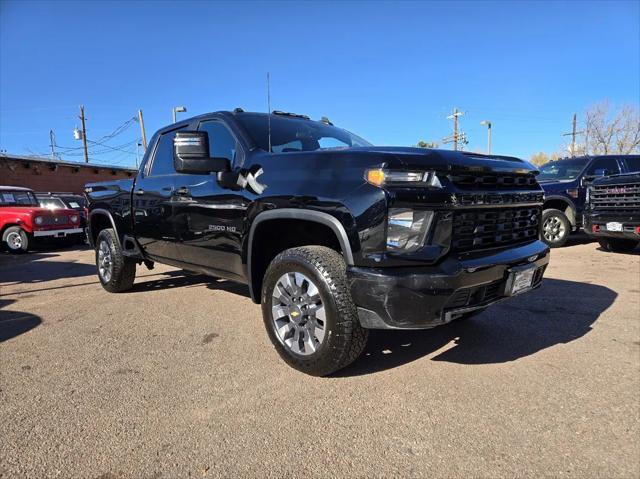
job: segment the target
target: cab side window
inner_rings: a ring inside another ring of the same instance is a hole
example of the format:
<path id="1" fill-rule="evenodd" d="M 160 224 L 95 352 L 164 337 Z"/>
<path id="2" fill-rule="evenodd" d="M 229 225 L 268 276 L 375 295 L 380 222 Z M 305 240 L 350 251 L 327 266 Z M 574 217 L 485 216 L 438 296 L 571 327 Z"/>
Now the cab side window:
<path id="1" fill-rule="evenodd" d="M 173 141 L 177 131 L 184 129 L 184 127 L 162 134 L 160 137 L 155 152 L 149 176 L 169 175 L 176 174 L 174 167 L 173 148 Z"/>
<path id="2" fill-rule="evenodd" d="M 619 174 L 620 170 L 616 158 L 601 158 L 597 159 L 591 164 L 586 173 L 588 175 L 595 175 L 597 170 L 606 170 L 605 175 Z"/>
<path id="3" fill-rule="evenodd" d="M 234 137 L 225 125 L 219 121 L 214 120 L 202 122 L 199 127 L 199 131 L 207 131 L 209 139 L 210 156 L 214 158 L 225 158 L 233 163 L 236 157 L 238 145 Z"/>
<path id="4" fill-rule="evenodd" d="M 634 157 L 628 156 L 630 157 L 625 158 L 626 165 L 629 172 L 640 172 L 640 157 Z"/>

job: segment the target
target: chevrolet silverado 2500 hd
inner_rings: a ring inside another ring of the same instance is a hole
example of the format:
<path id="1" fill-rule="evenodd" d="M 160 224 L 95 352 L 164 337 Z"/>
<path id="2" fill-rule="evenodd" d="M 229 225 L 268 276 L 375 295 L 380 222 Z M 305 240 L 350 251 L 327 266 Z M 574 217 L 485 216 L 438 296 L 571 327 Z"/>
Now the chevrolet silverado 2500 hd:
<path id="1" fill-rule="evenodd" d="M 89 204 L 89 239 L 95 247 L 99 279 L 106 290 L 119 293 L 132 287 L 137 265 L 158 262 L 247 284 L 252 300 L 261 304 L 265 327 L 276 349 L 288 364 L 308 374 L 325 375 L 342 368 L 357 358 L 365 346 L 369 329 L 425 329 L 468 317 L 492 304 L 539 287 L 549 259 L 549 247 L 540 240 L 543 192 L 536 180 L 537 171 L 529 164 L 516 158 L 462 152 L 400 147 L 377 147 L 326 120 L 314 121 L 305 116 L 281 112 L 251 113 L 240 110 L 212 113 L 181 121 L 159 130 L 153 137 L 135 179 L 87 184 Z"/>

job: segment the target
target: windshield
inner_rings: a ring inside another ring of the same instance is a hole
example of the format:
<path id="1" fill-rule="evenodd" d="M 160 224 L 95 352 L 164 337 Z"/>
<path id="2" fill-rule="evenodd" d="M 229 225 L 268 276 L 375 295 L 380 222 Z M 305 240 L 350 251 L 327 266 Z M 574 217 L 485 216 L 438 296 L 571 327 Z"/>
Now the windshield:
<path id="1" fill-rule="evenodd" d="M 281 153 L 346 148 L 362 146 L 372 146 L 369 142 L 348 131 L 323 123 L 305 119 L 275 115 L 271 115 L 271 143 L 273 152 Z M 265 151 L 269 151 L 268 126 L 268 116 L 264 114 L 253 114 L 249 113 L 236 115 L 238 119 L 254 142 Z"/>
<path id="2" fill-rule="evenodd" d="M 570 159 L 554 161 L 543 165 L 540 169 L 540 173 L 537 177 L 538 181 L 551 180 L 568 180 L 575 179 L 583 170 L 588 160 L 585 158 L 578 158 L 574 159 Z"/>
<path id="3" fill-rule="evenodd" d="M 30 191 L 0 191 L 0 206 L 38 206 L 38 202 L 34 194 Z"/>
<path id="4" fill-rule="evenodd" d="M 49 209 L 53 209 L 66 208 L 66 206 L 63 201 L 58 198 L 38 198 L 41 207 Z"/>

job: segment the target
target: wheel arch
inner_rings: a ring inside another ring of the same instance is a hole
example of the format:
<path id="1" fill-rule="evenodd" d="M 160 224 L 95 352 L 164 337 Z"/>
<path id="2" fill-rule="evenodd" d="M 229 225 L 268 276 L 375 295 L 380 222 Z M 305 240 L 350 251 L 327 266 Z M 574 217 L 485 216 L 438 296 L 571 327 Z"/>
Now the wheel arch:
<path id="1" fill-rule="evenodd" d="M 345 229 L 341 222 L 333 216 L 324 212 L 312 210 L 289 208 L 284 208 L 263 212 L 257 215 L 251 225 L 248 237 L 247 250 L 247 277 L 252 301 L 260 303 L 262 280 L 269 262 L 278 252 L 293 246 L 286 246 L 270 250 L 268 261 L 264 258 L 258 260 L 259 249 L 256 245 L 256 241 L 265 226 L 276 224 L 283 221 L 292 222 L 300 227 L 307 225 L 319 225 L 326 234 L 330 233 L 330 237 L 324 236 L 319 241 L 302 244 L 298 244 L 294 246 L 301 246 L 314 244 L 331 246 L 335 249 L 339 249 L 347 265 L 353 265 L 353 254 L 351 244 Z M 282 242 L 283 245 L 288 245 L 288 242 Z"/>
<path id="2" fill-rule="evenodd" d="M 95 242 L 99 233 L 103 229 L 112 227 L 116 234 L 116 239 L 120 246 L 120 237 L 113 216 L 108 210 L 102 209 L 94 209 L 89 213 L 88 230 L 89 230 L 88 239 L 91 245 L 95 247 Z"/>
<path id="3" fill-rule="evenodd" d="M 550 209 L 557 209 L 561 211 L 566 215 L 571 225 L 574 229 L 577 225 L 576 210 L 576 206 L 574 202 L 568 198 L 561 196 L 549 196 L 545 198 L 543 206 L 543 210 Z"/>

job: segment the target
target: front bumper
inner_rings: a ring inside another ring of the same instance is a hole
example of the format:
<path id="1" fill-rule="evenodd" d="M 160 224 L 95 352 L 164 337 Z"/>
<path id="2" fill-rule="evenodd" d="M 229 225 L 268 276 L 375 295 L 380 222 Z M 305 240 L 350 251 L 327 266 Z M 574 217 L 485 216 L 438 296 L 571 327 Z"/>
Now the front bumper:
<path id="1" fill-rule="evenodd" d="M 511 268 L 529 264 L 536 269 L 531 290 L 540 285 L 544 271 L 549 261 L 549 247 L 538 240 L 529 244 L 480 256 L 472 252 L 460 257 L 449 257 L 437 266 L 386 268 L 373 268 L 349 267 L 347 273 L 352 296 L 357 307 L 360 322 L 363 327 L 373 329 L 425 329 L 444 324 L 466 312 L 484 308 L 489 305 L 508 298 L 508 282 Z"/>
<path id="2" fill-rule="evenodd" d="M 587 234 L 595 238 L 602 237 L 607 237 L 625 239 L 630 239 L 640 241 L 640 235 L 637 229 L 640 225 L 640 212 L 608 212 L 592 212 L 585 214 L 585 230 Z M 611 222 L 622 223 L 622 231 L 608 231 L 606 225 Z M 594 232 L 593 228 L 594 224 L 598 226 L 598 231 Z"/>
<path id="3" fill-rule="evenodd" d="M 33 236 L 36 237 L 63 238 L 69 235 L 80 234 L 84 232 L 83 228 L 72 228 L 68 229 L 44 230 L 33 230 Z"/>

